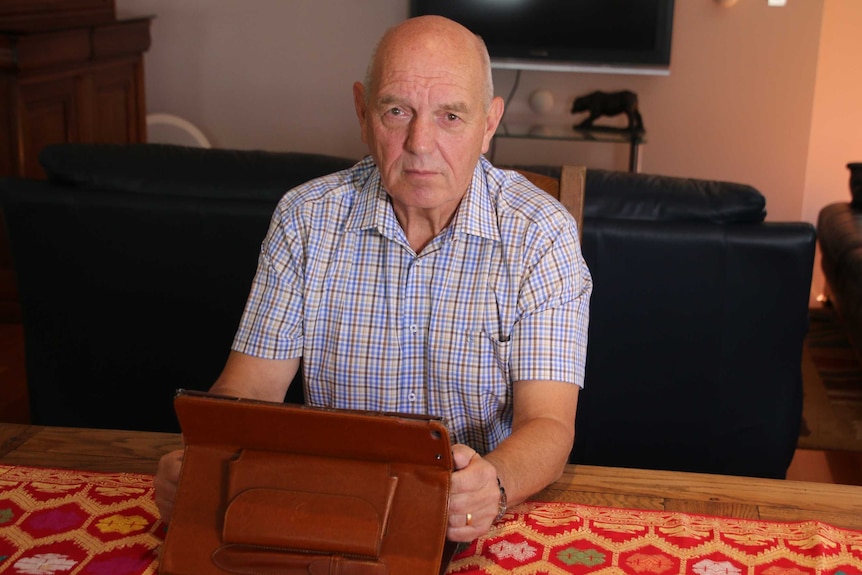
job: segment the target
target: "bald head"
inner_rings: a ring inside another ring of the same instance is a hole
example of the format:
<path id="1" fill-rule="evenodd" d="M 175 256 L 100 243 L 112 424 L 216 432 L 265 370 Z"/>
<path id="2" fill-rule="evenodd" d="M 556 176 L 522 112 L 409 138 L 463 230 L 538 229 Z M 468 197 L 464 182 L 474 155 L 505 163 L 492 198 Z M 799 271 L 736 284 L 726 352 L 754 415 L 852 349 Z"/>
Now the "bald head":
<path id="1" fill-rule="evenodd" d="M 409 19 L 387 30 L 378 43 L 369 62 L 364 83 L 366 88 L 366 97 L 375 90 L 375 83 L 379 81 L 381 71 L 395 56 L 421 58 L 433 55 L 443 57 L 452 56 L 448 59 L 449 65 L 459 73 L 473 78 L 477 83 L 477 88 L 481 90 L 486 106 L 490 105 L 494 95 L 493 82 L 489 54 L 482 39 L 460 24 L 444 17 L 430 15 Z"/>

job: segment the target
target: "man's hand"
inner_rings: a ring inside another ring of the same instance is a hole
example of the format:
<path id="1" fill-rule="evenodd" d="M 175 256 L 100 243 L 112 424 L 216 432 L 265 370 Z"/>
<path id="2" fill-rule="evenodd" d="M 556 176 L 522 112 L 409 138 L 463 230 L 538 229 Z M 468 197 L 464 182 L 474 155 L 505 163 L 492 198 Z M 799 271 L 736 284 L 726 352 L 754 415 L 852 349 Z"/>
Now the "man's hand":
<path id="1" fill-rule="evenodd" d="M 483 457 L 466 445 L 453 445 L 454 469 L 450 494 L 448 538 L 453 541 L 470 541 L 487 533 L 498 513 L 500 493 L 497 481 L 498 476 L 506 490 L 509 505 L 516 505 L 556 480 L 562 473 L 572 447 L 574 432 L 574 423 L 579 389 L 575 384 L 561 382 L 524 380 L 515 383 L 512 434 Z M 471 521 L 467 526 L 467 513 Z"/>
<path id="2" fill-rule="evenodd" d="M 155 494 L 155 502 L 160 514 L 162 520 L 167 524 L 171 518 L 178 486 L 180 471 L 182 463 L 183 453 L 182 449 L 165 454 L 160 460 L 154 482 Z"/>
<path id="3" fill-rule="evenodd" d="M 497 471 L 491 463 L 483 458 L 473 449 L 465 445 L 457 444 L 452 449 L 456 471 L 452 475 L 449 505 L 449 525 L 446 538 L 456 542 L 469 542 L 487 533 L 498 514 L 500 493 L 497 481 Z"/>

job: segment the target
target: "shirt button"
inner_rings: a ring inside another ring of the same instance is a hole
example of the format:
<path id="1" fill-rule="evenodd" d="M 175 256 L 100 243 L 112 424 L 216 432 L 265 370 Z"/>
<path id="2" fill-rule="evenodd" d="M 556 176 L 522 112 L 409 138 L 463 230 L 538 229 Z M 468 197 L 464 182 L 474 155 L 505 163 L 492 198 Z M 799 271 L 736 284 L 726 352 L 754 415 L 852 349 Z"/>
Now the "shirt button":
<path id="1" fill-rule="evenodd" d="M 410 393 L 408 397 L 410 401 L 414 401 L 416 400 L 416 396 L 415 393 Z"/>
<path id="2" fill-rule="evenodd" d="M 411 324 L 409 330 L 410 328 L 411 333 L 415 333 L 419 330 L 418 329 L 417 325 L 413 324 Z"/>

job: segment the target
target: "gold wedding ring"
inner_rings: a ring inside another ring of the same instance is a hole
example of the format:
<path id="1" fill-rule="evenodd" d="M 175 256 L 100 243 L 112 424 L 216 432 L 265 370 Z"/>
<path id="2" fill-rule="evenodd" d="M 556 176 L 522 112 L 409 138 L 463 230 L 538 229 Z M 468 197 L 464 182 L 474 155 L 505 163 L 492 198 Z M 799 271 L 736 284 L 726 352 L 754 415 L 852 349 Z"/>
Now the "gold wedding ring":
<path id="1" fill-rule="evenodd" d="M 466 516 L 466 526 L 470 526 L 472 522 L 472 515 L 471 513 L 467 513 Z"/>

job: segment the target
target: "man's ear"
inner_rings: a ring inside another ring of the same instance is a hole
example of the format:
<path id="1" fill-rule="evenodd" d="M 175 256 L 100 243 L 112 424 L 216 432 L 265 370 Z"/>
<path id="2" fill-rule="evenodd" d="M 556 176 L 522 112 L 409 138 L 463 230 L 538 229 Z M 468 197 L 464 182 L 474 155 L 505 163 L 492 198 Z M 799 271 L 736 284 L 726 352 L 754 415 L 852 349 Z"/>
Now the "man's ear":
<path id="1" fill-rule="evenodd" d="M 483 138 L 482 154 L 486 153 L 490 148 L 490 143 L 502 118 L 504 111 L 504 102 L 502 98 L 498 96 L 492 99 L 486 118 L 486 126 Z"/>
<path id="2" fill-rule="evenodd" d="M 362 141 L 367 144 L 366 132 L 367 114 L 367 106 L 365 96 L 365 88 L 361 82 L 355 82 L 353 86 L 353 95 L 356 114 L 360 124 Z"/>

